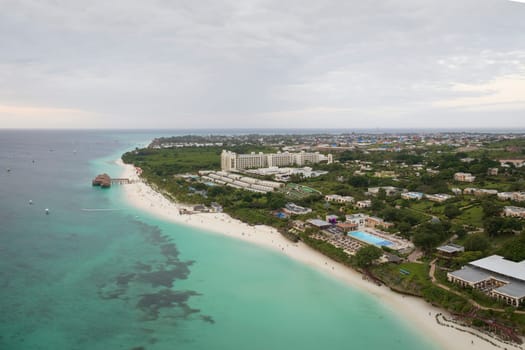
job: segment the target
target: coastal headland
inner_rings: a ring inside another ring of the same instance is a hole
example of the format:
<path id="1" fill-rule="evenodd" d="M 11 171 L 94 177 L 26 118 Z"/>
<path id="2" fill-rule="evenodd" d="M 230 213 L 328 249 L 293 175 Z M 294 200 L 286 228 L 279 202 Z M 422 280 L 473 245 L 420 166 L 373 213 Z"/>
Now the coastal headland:
<path id="1" fill-rule="evenodd" d="M 408 324 L 427 336 L 431 342 L 436 343 L 443 349 L 524 349 L 520 346 L 506 343 L 470 328 L 461 327 L 449 321 L 446 313 L 418 298 L 403 295 L 392 291 L 387 286 L 379 286 L 364 279 L 360 273 L 334 261 L 301 242 L 294 243 L 285 238 L 274 228 L 262 225 L 249 225 L 233 218 L 224 213 L 213 213 L 181 214 L 181 211 L 190 210 L 190 206 L 174 202 L 155 190 L 146 183 L 141 181 L 134 166 L 123 163 L 120 158 L 116 163 L 124 169 L 121 177 L 131 179 L 130 184 L 122 187 L 128 202 L 132 205 L 161 219 L 174 223 L 192 226 L 206 231 L 220 234 L 284 254 L 290 258 L 300 262 L 375 297 L 378 302 L 395 313 Z"/>

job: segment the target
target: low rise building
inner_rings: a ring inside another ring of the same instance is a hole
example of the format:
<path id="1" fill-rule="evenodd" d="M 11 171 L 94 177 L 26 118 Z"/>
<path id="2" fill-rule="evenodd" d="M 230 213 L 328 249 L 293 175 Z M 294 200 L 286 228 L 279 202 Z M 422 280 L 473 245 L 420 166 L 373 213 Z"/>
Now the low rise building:
<path id="1" fill-rule="evenodd" d="M 514 192 L 499 192 L 497 195 L 498 199 L 503 200 L 511 200 Z"/>
<path id="2" fill-rule="evenodd" d="M 468 173 L 459 172 L 454 174 L 454 179 L 455 181 L 464 182 L 474 182 L 476 177 L 469 173 Z"/>
<path id="3" fill-rule="evenodd" d="M 254 192 L 264 193 L 271 192 L 283 186 L 282 183 L 257 179 L 232 173 L 221 171 L 211 171 L 207 172 L 201 172 L 202 175 L 201 178 L 204 181 L 212 182 L 217 184 L 229 186 L 235 188 L 242 189 Z"/>
<path id="4" fill-rule="evenodd" d="M 373 216 L 370 216 L 365 219 L 365 226 L 371 228 L 389 228 L 394 226 L 394 224 L 389 222 L 384 221 L 382 218 L 377 217 Z"/>
<path id="5" fill-rule="evenodd" d="M 325 195 L 325 200 L 329 202 L 333 202 L 343 204 L 349 203 L 353 203 L 354 202 L 354 198 L 350 196 L 343 196 L 335 194 L 328 194 L 330 195 Z"/>
<path id="6" fill-rule="evenodd" d="M 501 192 L 497 194 L 498 198 L 502 200 L 510 200 L 518 202 L 525 201 L 525 192 Z"/>
<path id="7" fill-rule="evenodd" d="M 284 212 L 290 215 L 303 215 L 312 212 L 312 209 L 303 207 L 295 204 L 296 203 L 287 203 L 283 209 Z"/>
<path id="8" fill-rule="evenodd" d="M 403 190 L 399 188 L 391 186 L 383 186 L 379 187 L 374 187 L 368 188 L 368 193 L 371 195 L 377 195 L 382 190 L 384 190 L 386 195 L 388 196 L 392 196 L 397 194 L 403 192 Z"/>
<path id="9" fill-rule="evenodd" d="M 341 232 L 345 233 L 351 231 L 355 231 L 359 229 L 359 225 L 355 223 L 346 221 L 348 222 L 344 222 L 338 223 L 336 224 L 336 228 Z"/>
<path id="10" fill-rule="evenodd" d="M 448 256 L 453 256 L 465 251 L 465 248 L 462 246 L 450 243 L 436 248 L 437 251 L 442 254 Z"/>
<path id="11" fill-rule="evenodd" d="M 499 169 L 497 168 L 489 168 L 487 171 L 487 175 L 492 176 L 497 176 L 499 171 Z"/>
<path id="12" fill-rule="evenodd" d="M 488 189 L 470 188 L 466 188 L 463 190 L 463 194 L 470 195 L 480 196 L 497 195 L 498 193 L 498 191 L 494 189 Z"/>
<path id="13" fill-rule="evenodd" d="M 320 229 L 326 229 L 331 227 L 333 225 L 323 220 L 317 219 L 309 219 L 308 221 L 307 219 L 307 224 L 315 228 Z"/>
<path id="14" fill-rule="evenodd" d="M 426 194 L 425 197 L 428 200 L 440 203 L 444 202 L 447 200 L 452 198 L 452 196 L 447 194 Z"/>
<path id="15" fill-rule="evenodd" d="M 356 225 L 357 225 L 357 228 L 361 228 L 365 226 L 366 218 L 368 218 L 368 214 L 358 213 L 356 214 L 352 214 L 346 215 L 346 222 Z"/>
<path id="16" fill-rule="evenodd" d="M 505 206 L 503 211 L 503 215 L 506 216 L 513 217 L 517 217 L 524 218 L 525 216 L 525 208 L 521 207 L 513 206 Z"/>
<path id="17" fill-rule="evenodd" d="M 493 255 L 488 257 L 471 262 L 459 270 L 447 273 L 447 280 L 465 287 L 469 287 L 483 291 L 488 295 L 494 298 L 505 302 L 510 305 L 517 307 L 525 301 L 525 260 L 518 263 L 503 258 L 497 255 Z"/>
<path id="18" fill-rule="evenodd" d="M 339 219 L 337 215 L 330 214 L 325 216 L 325 221 L 326 221 L 334 225 L 339 221 Z"/>
<path id="19" fill-rule="evenodd" d="M 503 166 L 511 164 L 517 168 L 524 166 L 525 162 L 525 160 L 521 159 L 500 159 L 499 161 L 501 166 Z"/>
<path id="20" fill-rule="evenodd" d="M 377 171 L 374 173 L 374 177 L 382 178 L 395 177 L 398 175 L 393 171 Z"/>
<path id="21" fill-rule="evenodd" d="M 452 188 L 451 191 L 454 195 L 460 195 L 462 194 L 462 190 L 459 188 Z"/>
<path id="22" fill-rule="evenodd" d="M 406 192 L 401 194 L 401 198 L 409 200 L 420 200 L 423 198 L 424 194 L 420 192 Z"/>
<path id="23" fill-rule="evenodd" d="M 378 217 L 372 216 L 362 213 L 358 213 L 356 214 L 352 214 L 346 215 L 346 222 L 357 226 L 358 230 L 359 229 L 366 227 L 370 228 L 374 228 L 378 227 L 387 228 L 394 226 L 394 224 L 389 222 L 384 221 L 383 219 Z"/>
<path id="24" fill-rule="evenodd" d="M 357 201 L 355 206 L 358 208 L 362 209 L 371 207 L 372 203 L 371 200 L 365 200 L 361 201 Z"/>

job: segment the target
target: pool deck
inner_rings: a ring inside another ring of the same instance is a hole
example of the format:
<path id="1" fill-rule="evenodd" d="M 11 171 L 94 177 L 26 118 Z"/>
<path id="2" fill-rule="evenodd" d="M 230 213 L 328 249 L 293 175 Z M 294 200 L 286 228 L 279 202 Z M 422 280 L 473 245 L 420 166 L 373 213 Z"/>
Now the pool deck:
<path id="1" fill-rule="evenodd" d="M 414 247 L 413 243 L 403 238 L 384 232 L 378 230 L 369 228 L 365 228 L 357 231 L 351 231 L 347 233 L 348 237 L 357 241 L 367 244 L 372 244 L 377 246 L 379 245 L 367 241 L 358 237 L 355 237 L 350 234 L 353 232 L 362 232 L 392 243 L 392 245 L 384 245 L 387 247 L 398 251 L 411 249 Z"/>

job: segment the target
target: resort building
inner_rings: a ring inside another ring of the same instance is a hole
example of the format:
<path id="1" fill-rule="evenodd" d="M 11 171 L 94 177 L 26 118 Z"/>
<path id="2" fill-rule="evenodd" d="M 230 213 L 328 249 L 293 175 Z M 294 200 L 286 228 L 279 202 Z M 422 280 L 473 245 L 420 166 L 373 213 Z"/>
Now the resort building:
<path id="1" fill-rule="evenodd" d="M 524 218 L 525 216 L 525 208 L 521 207 L 511 206 L 505 206 L 503 211 L 503 215 L 505 216 L 516 217 Z"/>
<path id="2" fill-rule="evenodd" d="M 469 287 L 483 291 L 488 295 L 496 299 L 504 301 L 508 304 L 516 307 L 523 303 L 525 299 L 525 260 L 518 263 L 503 258 L 497 255 L 493 255 L 488 257 L 471 262 L 459 270 L 447 273 L 447 280 L 465 287 Z"/>
<path id="3" fill-rule="evenodd" d="M 469 195 L 482 196 L 493 195 L 497 195 L 498 193 L 498 191 L 493 189 L 486 189 L 470 188 L 466 188 L 463 190 L 463 194 Z"/>
<path id="4" fill-rule="evenodd" d="M 337 223 L 336 226 L 336 228 L 340 231 L 344 233 L 351 231 L 355 231 L 359 229 L 359 225 L 355 223 L 346 221 L 348 222 Z"/>
<path id="5" fill-rule="evenodd" d="M 463 191 L 459 188 L 452 188 L 451 191 L 454 195 L 461 195 Z"/>
<path id="6" fill-rule="evenodd" d="M 369 216 L 365 214 L 359 213 L 358 214 L 354 214 L 346 215 L 346 222 L 355 225 L 357 225 L 357 228 L 361 228 L 365 227 L 366 220 Z"/>
<path id="7" fill-rule="evenodd" d="M 499 171 L 499 169 L 497 168 L 489 168 L 487 171 L 487 175 L 492 176 L 497 176 Z"/>
<path id="8" fill-rule="evenodd" d="M 365 219 L 365 226 L 371 228 L 381 227 L 382 228 L 389 228 L 394 226 L 394 224 L 389 222 L 384 221 L 382 218 L 379 218 L 374 216 L 370 216 Z"/>
<path id="9" fill-rule="evenodd" d="M 453 197 L 452 196 L 447 194 L 426 194 L 425 196 L 428 200 L 440 203 L 444 202 L 449 199 Z"/>
<path id="10" fill-rule="evenodd" d="M 333 159 L 331 154 L 325 155 L 319 153 L 305 152 L 294 153 L 284 152 L 265 154 L 261 152 L 257 153 L 253 152 L 250 154 L 238 154 L 234 152 L 223 150 L 221 154 L 221 170 L 226 171 L 234 171 L 246 169 L 275 167 L 288 166 L 303 166 L 307 164 L 315 164 L 324 161 L 332 163 Z"/>
<path id="11" fill-rule="evenodd" d="M 382 178 L 395 177 L 398 175 L 393 171 L 377 171 L 374 173 L 374 177 Z"/>
<path id="12" fill-rule="evenodd" d="M 420 200 L 423 198 L 424 194 L 420 192 L 406 192 L 401 194 L 401 198 L 409 200 Z"/>
<path id="13" fill-rule="evenodd" d="M 513 196 L 514 192 L 499 192 L 497 195 L 498 199 L 503 200 L 511 200 Z"/>
<path id="14" fill-rule="evenodd" d="M 357 201 L 355 206 L 360 209 L 367 208 L 371 207 L 372 203 L 371 200 L 365 200 L 361 201 Z"/>
<path id="15" fill-rule="evenodd" d="M 326 229 L 331 227 L 332 226 L 330 223 L 323 220 L 317 219 L 311 219 L 307 220 L 307 224 L 308 224 L 313 227 L 319 229 Z"/>
<path id="16" fill-rule="evenodd" d="M 290 180 L 291 176 L 296 175 L 306 178 L 316 177 L 327 174 L 329 171 L 314 170 L 310 167 L 295 168 L 283 167 L 272 166 L 267 168 L 260 168 L 247 170 L 243 171 L 250 174 L 265 176 L 273 176 L 276 181 L 286 182 Z"/>
<path id="17" fill-rule="evenodd" d="M 327 222 L 334 225 L 339 221 L 339 219 L 337 215 L 333 215 L 333 214 L 331 215 L 326 215 L 325 220 Z"/>
<path id="18" fill-rule="evenodd" d="M 503 166 L 511 164 L 518 168 L 522 167 L 525 163 L 525 160 L 521 159 L 501 159 L 499 161 L 502 167 Z"/>
<path id="19" fill-rule="evenodd" d="M 379 227 L 388 228 L 393 226 L 393 223 L 387 222 L 380 218 L 361 213 L 353 214 L 346 215 L 346 222 L 351 223 L 349 224 L 356 225 L 360 229 L 365 227 L 370 228 L 374 228 Z"/>
<path id="20" fill-rule="evenodd" d="M 498 198 L 499 199 L 504 200 L 521 201 L 525 201 L 525 192 L 501 192 L 497 194 Z"/>
<path id="21" fill-rule="evenodd" d="M 465 248 L 462 246 L 450 243 L 436 248 L 437 251 L 443 255 L 448 256 L 453 256 L 465 251 Z"/>
<path id="22" fill-rule="evenodd" d="M 240 189 L 242 189 L 254 192 L 263 193 L 271 192 L 283 186 L 282 183 L 264 180 L 261 180 L 236 174 L 220 171 L 201 171 L 201 180 Z"/>
<path id="23" fill-rule="evenodd" d="M 343 196 L 335 194 L 325 195 L 325 201 L 339 203 L 341 204 L 352 203 L 354 202 L 354 198 L 350 196 Z"/>
<path id="24" fill-rule="evenodd" d="M 474 182 L 476 177 L 469 173 L 468 173 L 459 172 L 454 174 L 454 179 L 455 181 L 464 182 Z"/>
<path id="25" fill-rule="evenodd" d="M 403 192 L 403 190 L 396 187 L 390 186 L 384 186 L 380 187 L 374 187 L 368 188 L 368 194 L 376 196 L 381 190 L 384 190 L 387 196 L 392 196 L 398 193 Z"/>
<path id="26" fill-rule="evenodd" d="M 303 215 L 312 212 L 312 209 L 303 207 L 295 204 L 296 203 L 287 203 L 283 209 L 284 212 L 290 215 Z"/>

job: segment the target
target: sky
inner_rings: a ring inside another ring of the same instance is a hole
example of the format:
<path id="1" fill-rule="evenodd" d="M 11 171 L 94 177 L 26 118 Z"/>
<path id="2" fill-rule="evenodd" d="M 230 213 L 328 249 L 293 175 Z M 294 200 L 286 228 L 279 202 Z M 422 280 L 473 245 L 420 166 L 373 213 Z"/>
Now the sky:
<path id="1" fill-rule="evenodd" d="M 346 128 L 525 128 L 525 1 L 491 0 L 338 0 L 261 1 L 255 0 L 156 0 L 69 1 L 51 0 L 0 0 L 0 128 Z"/>

